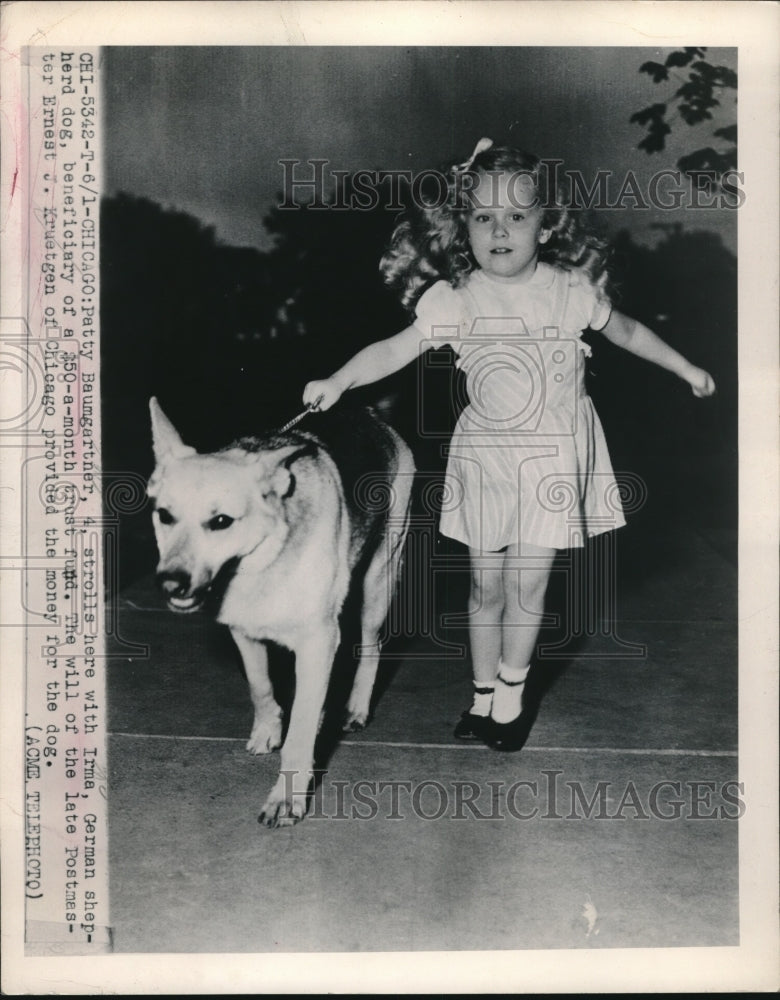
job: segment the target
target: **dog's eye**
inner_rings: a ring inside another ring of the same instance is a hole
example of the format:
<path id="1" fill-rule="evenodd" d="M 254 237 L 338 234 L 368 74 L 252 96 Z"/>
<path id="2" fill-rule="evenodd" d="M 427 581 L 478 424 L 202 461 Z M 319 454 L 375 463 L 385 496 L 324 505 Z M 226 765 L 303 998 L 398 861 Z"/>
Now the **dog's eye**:
<path id="1" fill-rule="evenodd" d="M 169 525 L 174 522 L 174 518 L 168 509 L 164 508 L 157 508 L 157 514 L 161 524 L 165 525 Z"/>
<path id="2" fill-rule="evenodd" d="M 235 519 L 225 514 L 219 514 L 212 518 L 208 522 L 208 528 L 213 531 L 219 531 L 224 530 L 232 525 Z"/>

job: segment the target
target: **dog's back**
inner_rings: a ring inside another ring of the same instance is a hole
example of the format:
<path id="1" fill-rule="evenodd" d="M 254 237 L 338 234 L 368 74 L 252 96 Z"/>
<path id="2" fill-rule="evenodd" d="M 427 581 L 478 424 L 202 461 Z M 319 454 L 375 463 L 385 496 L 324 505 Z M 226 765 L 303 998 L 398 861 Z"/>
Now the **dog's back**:
<path id="1" fill-rule="evenodd" d="M 341 405 L 332 411 L 309 414 L 302 425 L 283 433 L 274 431 L 255 437 L 241 439 L 234 444 L 248 451 L 275 450 L 298 444 L 302 448 L 321 447 L 332 459 L 339 473 L 351 524 L 351 562 L 353 566 L 373 553 L 385 527 L 394 481 L 399 474 L 412 475 L 414 467 L 408 447 L 393 430 L 381 421 L 367 408 L 351 408 Z"/>

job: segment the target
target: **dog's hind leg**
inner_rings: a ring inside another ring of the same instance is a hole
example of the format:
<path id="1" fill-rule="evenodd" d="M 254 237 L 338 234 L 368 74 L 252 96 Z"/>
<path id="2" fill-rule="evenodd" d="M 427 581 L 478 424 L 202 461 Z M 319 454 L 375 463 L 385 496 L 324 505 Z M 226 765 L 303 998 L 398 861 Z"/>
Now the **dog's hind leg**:
<path id="1" fill-rule="evenodd" d="M 307 808 L 307 797 L 313 773 L 314 746 L 334 658 L 339 640 L 338 626 L 334 626 L 330 629 L 308 636 L 296 646 L 296 682 L 295 693 L 286 740 L 282 748 L 280 774 L 261 811 L 259 821 L 269 827 L 291 825 L 303 819 Z"/>
<path id="2" fill-rule="evenodd" d="M 247 751 L 256 755 L 269 753 L 281 745 L 282 727 L 282 712 L 273 695 L 273 691 L 268 674 L 267 650 L 264 643 L 250 638 L 236 629 L 231 629 L 231 633 L 241 654 L 249 686 L 255 713 L 252 731 L 246 746 Z"/>
<path id="3" fill-rule="evenodd" d="M 397 466 L 391 490 L 392 503 L 388 511 L 382 539 L 371 561 L 363 581 L 363 603 L 361 619 L 362 642 L 360 659 L 347 706 L 343 728 L 345 732 L 364 728 L 368 720 L 371 700 L 380 658 L 380 634 L 394 596 L 410 521 L 411 493 L 415 468 L 411 452 L 394 432 Z"/>
<path id="4" fill-rule="evenodd" d="M 371 700 L 380 658 L 380 634 L 394 596 L 407 530 L 407 522 L 401 529 L 387 535 L 383 540 L 366 573 L 363 586 L 363 604 L 361 620 L 361 636 L 360 659 L 347 705 L 343 728 L 345 732 L 357 731 L 364 728 L 368 722 Z"/>

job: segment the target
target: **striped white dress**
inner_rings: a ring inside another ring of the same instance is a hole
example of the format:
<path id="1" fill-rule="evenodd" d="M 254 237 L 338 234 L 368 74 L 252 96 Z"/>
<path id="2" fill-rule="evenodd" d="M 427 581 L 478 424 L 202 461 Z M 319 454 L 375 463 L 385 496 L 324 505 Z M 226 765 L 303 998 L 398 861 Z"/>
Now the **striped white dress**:
<path id="1" fill-rule="evenodd" d="M 477 269 L 458 290 L 441 280 L 425 292 L 417 304 L 415 325 L 437 345 L 450 344 L 467 379 L 469 403 L 460 416 L 450 444 L 440 525 L 441 532 L 479 551 L 492 552 L 522 542 L 559 549 L 582 546 L 586 537 L 622 526 L 625 521 L 602 427 L 584 385 L 584 359 L 591 349 L 579 339 L 584 328 L 602 329 L 612 309 L 580 271 L 569 272 L 540 263 L 530 281 L 519 285 L 498 282 Z"/>

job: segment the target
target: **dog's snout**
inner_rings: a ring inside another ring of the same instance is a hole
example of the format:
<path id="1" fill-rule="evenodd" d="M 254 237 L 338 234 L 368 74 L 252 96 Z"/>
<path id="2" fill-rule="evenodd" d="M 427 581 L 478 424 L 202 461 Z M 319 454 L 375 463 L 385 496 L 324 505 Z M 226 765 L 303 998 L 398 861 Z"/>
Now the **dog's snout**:
<path id="1" fill-rule="evenodd" d="M 157 574 L 157 580 L 159 585 L 167 598 L 176 597 L 182 597 L 186 595 L 190 589 L 191 579 L 189 574 L 183 571 L 165 571 Z"/>

